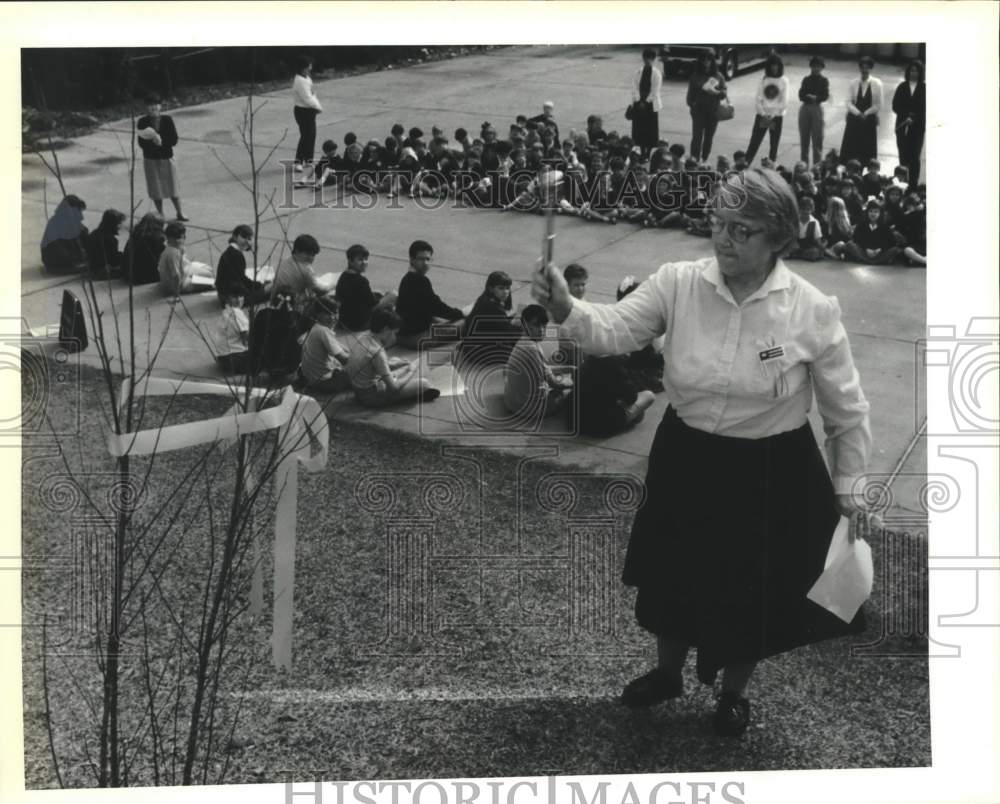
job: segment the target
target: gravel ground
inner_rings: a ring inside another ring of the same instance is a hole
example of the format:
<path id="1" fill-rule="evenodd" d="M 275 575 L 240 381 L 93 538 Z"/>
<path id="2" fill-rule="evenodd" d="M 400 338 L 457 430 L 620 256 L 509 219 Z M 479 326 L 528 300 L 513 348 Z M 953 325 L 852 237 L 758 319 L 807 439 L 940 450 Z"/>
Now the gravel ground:
<path id="1" fill-rule="evenodd" d="M 209 764 L 207 782 L 280 782 L 286 769 L 324 769 L 328 779 L 526 776 L 530 775 L 928 766 L 931 758 L 926 642 L 897 635 L 866 655 L 851 655 L 851 640 L 829 641 L 764 661 L 750 685 L 754 724 L 741 740 L 718 740 L 709 729 L 713 690 L 697 684 L 690 662 L 685 697 L 648 711 L 630 712 L 615 702 L 623 682 L 644 670 L 654 658 L 653 642 L 631 621 L 633 593 L 618 581 L 633 500 L 626 486 L 540 459 L 473 448 L 457 453 L 431 441 L 337 419 L 332 411 L 329 464 L 321 473 L 300 473 L 294 667 L 291 674 L 273 671 L 268 660 L 269 600 L 262 623 L 239 622 L 220 698 L 220 723 L 239 715 L 231 739 L 223 735 Z M 100 686 L 93 659 L 77 656 L 94 629 L 59 561 L 80 531 L 100 532 L 73 501 L 53 490 L 63 463 L 41 436 L 25 438 L 22 484 L 25 620 L 39 623 L 43 614 L 80 627 L 49 633 L 49 689 L 64 785 L 93 786 L 84 754 L 88 698 L 95 701 Z M 209 522 L 223 515 L 232 476 L 232 452 L 215 453 L 208 465 L 216 471 L 209 513 L 194 464 L 200 452 L 193 449 L 158 457 L 139 510 L 168 540 L 171 556 L 149 614 L 151 650 L 171 675 L 187 669 L 177 654 L 171 617 L 195 614 L 200 580 L 207 567 Z M 79 420 L 65 386 L 51 385 L 46 407 L 55 432 L 79 431 L 60 440 L 68 464 L 85 471 L 99 509 L 114 467 L 103 446 L 100 377 L 84 369 Z M 44 729 L 39 628 L 23 629 L 26 783 L 29 788 L 57 787 Z M 877 585 L 869 609 L 870 630 L 853 644 L 876 643 L 889 612 L 898 626 L 926 610 L 925 546 L 913 539 L 914 557 L 894 595 L 884 595 L 878 572 L 883 548 L 874 543 Z M 168 413 L 171 423 L 221 414 L 225 400 L 185 397 Z M 126 661 L 124 704 L 130 724 L 143 712 L 138 662 Z M 181 487 L 179 525 L 168 530 L 160 507 Z M 133 783 L 151 783 L 150 768 L 139 759 L 133 766 Z M 162 402 L 149 408 L 150 422 L 167 411 Z"/>

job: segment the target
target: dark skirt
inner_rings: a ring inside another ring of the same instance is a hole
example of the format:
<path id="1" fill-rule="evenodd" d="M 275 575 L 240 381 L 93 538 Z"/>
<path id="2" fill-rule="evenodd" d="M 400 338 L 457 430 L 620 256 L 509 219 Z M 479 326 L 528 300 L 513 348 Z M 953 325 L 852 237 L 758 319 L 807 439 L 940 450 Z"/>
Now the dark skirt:
<path id="1" fill-rule="evenodd" d="M 652 104 L 637 103 L 633 105 L 632 139 L 635 144 L 644 147 L 655 147 L 659 140 L 659 131 L 658 112 L 653 111 Z"/>
<path id="2" fill-rule="evenodd" d="M 864 166 L 870 160 L 876 158 L 877 154 L 878 119 L 877 115 L 862 118 L 854 115 L 848 115 L 845 127 L 840 153 L 840 162 L 845 163 L 851 159 L 857 159 Z"/>
<path id="3" fill-rule="evenodd" d="M 756 660 L 824 639 L 864 631 L 864 613 L 860 611 L 850 626 L 806 598 L 806 593 L 821 573 L 838 516 L 831 481 L 808 423 L 793 431 L 755 440 L 714 435 L 686 426 L 669 407 L 652 444 L 646 481 L 646 498 L 634 522 L 623 574 L 624 584 L 638 587 L 636 615 L 639 625 L 655 634 L 698 648 L 698 679 L 711 685 L 718 670 L 736 662 Z"/>

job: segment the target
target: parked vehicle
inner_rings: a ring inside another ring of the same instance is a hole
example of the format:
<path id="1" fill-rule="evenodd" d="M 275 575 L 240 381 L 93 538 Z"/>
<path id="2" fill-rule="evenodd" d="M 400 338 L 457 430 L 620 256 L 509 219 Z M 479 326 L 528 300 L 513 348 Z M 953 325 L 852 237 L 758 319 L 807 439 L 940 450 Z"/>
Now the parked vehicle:
<path id="1" fill-rule="evenodd" d="M 718 61 L 720 71 L 726 80 L 730 80 L 739 72 L 744 72 L 761 67 L 769 54 L 775 49 L 776 45 L 764 44 L 703 44 L 701 45 L 663 45 L 660 50 L 660 57 L 664 64 L 664 75 L 668 75 L 681 69 L 689 73 L 700 54 L 707 52 L 714 52 Z"/>

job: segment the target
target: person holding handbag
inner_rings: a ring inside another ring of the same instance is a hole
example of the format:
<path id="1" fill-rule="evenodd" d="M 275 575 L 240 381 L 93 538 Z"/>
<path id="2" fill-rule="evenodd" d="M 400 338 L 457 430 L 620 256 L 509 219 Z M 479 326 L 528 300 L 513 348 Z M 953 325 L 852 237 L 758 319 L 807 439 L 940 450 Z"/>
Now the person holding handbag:
<path id="1" fill-rule="evenodd" d="M 784 72 L 783 61 L 779 55 L 771 54 L 766 61 L 764 75 L 760 82 L 756 98 L 756 114 L 749 144 L 746 151 L 746 157 L 748 164 L 752 163 L 766 132 L 769 136 L 769 157 L 773 162 L 777 162 L 777 154 L 781 136 L 783 120 L 786 111 L 789 84 Z"/>
<path id="2" fill-rule="evenodd" d="M 661 92 L 662 82 L 662 74 L 654 65 L 656 53 L 652 48 L 645 48 L 642 54 L 643 67 L 636 72 L 633 80 L 631 114 L 633 142 L 640 147 L 640 156 L 643 161 L 647 160 L 652 149 L 656 147 L 659 140 L 659 130 L 658 115 L 662 108 Z"/>
<path id="3" fill-rule="evenodd" d="M 691 156 L 701 161 L 706 161 L 710 154 L 714 135 L 719 121 L 719 110 L 720 104 L 726 96 L 726 84 L 718 68 L 716 56 L 709 51 L 699 57 L 696 67 L 690 79 L 686 99 L 692 119 L 692 137 L 690 151 Z"/>

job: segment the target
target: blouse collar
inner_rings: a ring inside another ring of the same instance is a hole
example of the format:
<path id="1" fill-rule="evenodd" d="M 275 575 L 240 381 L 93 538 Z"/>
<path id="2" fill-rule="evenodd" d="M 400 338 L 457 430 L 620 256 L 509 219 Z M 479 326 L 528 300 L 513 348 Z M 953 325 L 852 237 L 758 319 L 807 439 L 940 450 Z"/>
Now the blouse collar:
<path id="1" fill-rule="evenodd" d="M 745 299 L 744 303 L 757 299 L 762 299 L 771 293 L 788 289 L 791 285 L 791 273 L 782 259 L 778 258 L 774 267 L 762 285 Z M 702 273 L 703 278 L 714 285 L 718 294 L 734 304 L 736 303 L 720 272 L 717 259 L 712 257 L 707 267 Z"/>

